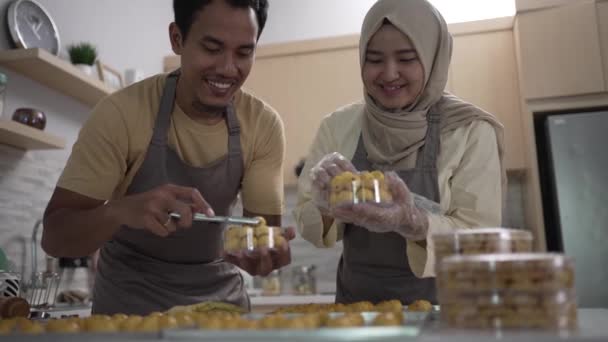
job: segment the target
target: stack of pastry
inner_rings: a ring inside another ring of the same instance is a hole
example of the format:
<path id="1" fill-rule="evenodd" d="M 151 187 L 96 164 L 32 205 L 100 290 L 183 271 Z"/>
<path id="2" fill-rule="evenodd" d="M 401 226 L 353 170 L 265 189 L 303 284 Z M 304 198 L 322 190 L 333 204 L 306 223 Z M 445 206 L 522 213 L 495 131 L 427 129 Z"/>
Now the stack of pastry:
<path id="1" fill-rule="evenodd" d="M 392 195 L 386 183 L 384 174 L 380 171 L 354 173 L 346 171 L 332 178 L 329 202 L 330 206 L 333 207 L 347 204 L 368 203 L 384 204 L 392 203 Z"/>
<path id="2" fill-rule="evenodd" d="M 264 248 L 267 249 L 274 249 L 279 248 L 287 243 L 282 233 L 282 229 L 279 227 L 269 227 L 263 218 L 259 217 L 260 223 L 256 226 L 231 226 L 227 228 L 224 234 L 224 250 L 229 253 L 236 254 L 243 252 L 253 252 Z"/>
<path id="3" fill-rule="evenodd" d="M 452 255 L 473 255 L 503 253 L 518 253 L 531 252 L 533 238 L 531 232 L 518 229 L 492 228 L 481 228 L 479 229 L 470 229 L 458 230 L 453 232 L 433 235 L 433 240 L 437 265 L 446 257 Z"/>
<path id="4" fill-rule="evenodd" d="M 453 256 L 445 258 L 441 263 L 437 278 L 438 295 L 441 306 L 441 319 L 451 327 L 464 328 L 525 328 L 548 329 L 571 329 L 577 326 L 573 261 L 566 256 L 559 254 L 544 254 L 522 253 L 520 254 L 505 254 L 466 256 Z"/>

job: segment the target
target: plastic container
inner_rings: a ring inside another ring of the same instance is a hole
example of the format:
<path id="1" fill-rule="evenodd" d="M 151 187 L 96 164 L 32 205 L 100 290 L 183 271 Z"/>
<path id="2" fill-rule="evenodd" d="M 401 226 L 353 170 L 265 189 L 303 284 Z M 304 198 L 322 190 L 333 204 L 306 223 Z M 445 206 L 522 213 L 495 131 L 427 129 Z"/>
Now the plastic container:
<path id="1" fill-rule="evenodd" d="M 531 233 L 527 231 L 517 229 L 495 228 L 482 228 L 478 229 L 473 229 L 459 230 L 452 233 L 433 235 L 436 261 L 438 266 L 443 258 L 453 255 L 474 255 L 485 254 L 508 253 L 525 253 L 532 252 L 532 248 L 533 238 Z"/>
<path id="2" fill-rule="evenodd" d="M 280 295 L 282 290 L 281 281 L 281 275 L 280 270 L 275 270 L 267 276 L 262 278 L 262 295 L 269 296 L 273 296 Z"/>
<path id="3" fill-rule="evenodd" d="M 437 276 L 438 299 L 441 306 L 441 317 L 443 322 L 452 328 L 529 329 L 572 330 L 577 328 L 576 312 L 577 308 L 574 284 L 574 268 L 572 260 L 562 254 L 545 254 L 524 253 L 520 254 L 494 254 L 470 256 L 447 256 L 440 265 Z"/>
<path id="4" fill-rule="evenodd" d="M 366 171 L 361 173 L 344 172 L 334 177 L 331 181 L 331 186 L 329 202 L 330 207 L 336 207 L 344 205 L 361 203 L 390 204 L 393 202 L 392 195 L 386 183 L 384 173 L 380 171 L 374 171 L 370 172 Z"/>
<path id="5" fill-rule="evenodd" d="M 291 281 L 293 294 L 298 295 L 311 295 L 316 293 L 316 282 L 315 269 L 317 268 L 313 265 L 311 266 L 302 266 L 296 267 L 292 269 L 292 279 Z"/>
<path id="6" fill-rule="evenodd" d="M 245 253 L 251 253 L 256 252 L 262 249 L 277 249 L 287 244 L 285 239 L 282 234 L 283 232 L 282 228 L 278 227 L 270 227 L 262 224 L 255 227 L 249 226 L 231 226 L 226 229 L 224 233 L 224 249 L 226 253 L 234 255 Z"/>

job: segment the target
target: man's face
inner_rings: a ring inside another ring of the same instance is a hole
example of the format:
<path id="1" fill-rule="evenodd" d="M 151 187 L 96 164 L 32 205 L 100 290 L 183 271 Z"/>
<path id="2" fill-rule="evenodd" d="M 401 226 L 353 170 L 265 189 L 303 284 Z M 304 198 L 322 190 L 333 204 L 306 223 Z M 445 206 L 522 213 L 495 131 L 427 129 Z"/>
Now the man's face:
<path id="1" fill-rule="evenodd" d="M 258 31 L 256 16 L 254 10 L 250 8 L 235 8 L 223 1 L 214 0 L 207 5 L 195 15 L 191 28 L 185 41 L 176 25 L 172 24 L 171 29 L 171 39 L 174 52 L 181 56 L 181 75 L 180 82 L 184 82 L 183 89 L 187 89 L 186 97 L 192 97 L 193 105 L 201 108 L 222 108 L 227 106 L 238 89 L 242 86 L 250 72 L 253 64 Z"/>

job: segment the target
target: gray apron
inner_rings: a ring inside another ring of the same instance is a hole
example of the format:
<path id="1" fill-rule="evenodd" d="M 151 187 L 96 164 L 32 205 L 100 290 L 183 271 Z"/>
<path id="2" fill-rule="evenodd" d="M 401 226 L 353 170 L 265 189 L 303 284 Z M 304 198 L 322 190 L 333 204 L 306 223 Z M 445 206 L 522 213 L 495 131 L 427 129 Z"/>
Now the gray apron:
<path id="1" fill-rule="evenodd" d="M 406 305 L 415 300 L 424 299 L 436 304 L 435 278 L 420 279 L 415 276 L 410 268 L 407 256 L 407 244 L 405 239 L 397 233 L 379 233 L 371 232 L 362 227 L 349 224 L 345 226 L 343 238 L 343 253 L 338 266 L 336 303 L 351 303 L 359 301 L 369 301 L 376 303 L 384 300 L 399 299 Z M 395 170 L 411 191 L 439 203 L 440 197 L 438 182 L 437 157 L 439 152 L 440 136 L 439 114 L 428 114 L 428 128 L 424 145 L 418 153 L 415 167 L 407 170 Z M 367 158 L 367 154 L 362 138 L 360 137 L 352 162 L 356 169 L 362 171 L 374 169 Z"/>
<path id="2" fill-rule="evenodd" d="M 101 249 L 93 296 L 93 313 L 102 314 L 124 313 L 144 315 L 154 311 L 163 311 L 175 305 L 186 305 L 206 301 L 221 301 L 238 305 L 248 310 L 250 305 L 241 274 L 235 266 L 221 259 L 223 224 L 195 222 L 190 229 L 177 231 L 164 238 L 152 234 L 145 230 L 123 227 Z M 127 195 L 142 193 L 167 183 L 197 188 L 218 215 L 230 215 L 239 190 L 244 169 L 241 151 L 239 122 L 231 104 L 227 109 L 225 117 L 228 130 L 228 156 L 204 168 L 193 167 L 183 162 L 175 151 L 168 147 L 167 142 L 179 71 L 175 71 L 167 77 L 151 140 L 144 161 L 127 190 Z"/>

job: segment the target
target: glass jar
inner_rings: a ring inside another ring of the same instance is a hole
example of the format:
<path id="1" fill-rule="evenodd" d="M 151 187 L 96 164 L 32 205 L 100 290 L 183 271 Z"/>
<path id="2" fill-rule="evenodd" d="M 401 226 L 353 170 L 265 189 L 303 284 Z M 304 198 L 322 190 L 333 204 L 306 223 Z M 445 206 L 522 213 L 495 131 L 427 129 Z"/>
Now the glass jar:
<path id="1" fill-rule="evenodd" d="M 0 73 L 0 117 L 2 117 L 3 116 L 6 98 L 6 91 L 8 79 L 6 75 L 2 73 Z"/>
<path id="2" fill-rule="evenodd" d="M 301 266 L 293 268 L 292 273 L 292 282 L 291 280 L 293 294 L 298 295 L 311 295 L 316 293 L 316 285 L 315 266 L 314 265 L 310 266 Z"/>
<path id="3" fill-rule="evenodd" d="M 281 295 L 281 278 L 279 270 L 275 270 L 267 276 L 262 279 L 262 295 L 269 296 Z"/>

